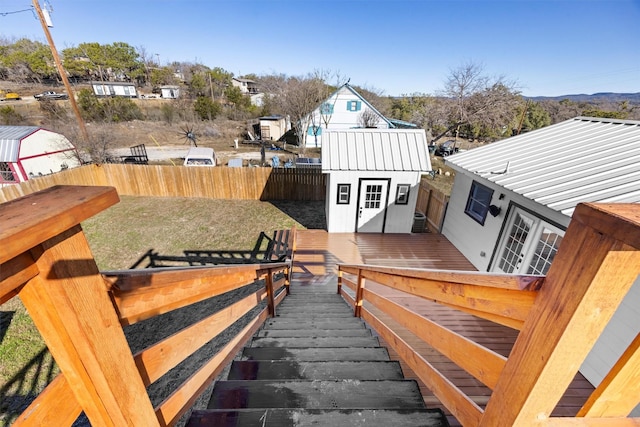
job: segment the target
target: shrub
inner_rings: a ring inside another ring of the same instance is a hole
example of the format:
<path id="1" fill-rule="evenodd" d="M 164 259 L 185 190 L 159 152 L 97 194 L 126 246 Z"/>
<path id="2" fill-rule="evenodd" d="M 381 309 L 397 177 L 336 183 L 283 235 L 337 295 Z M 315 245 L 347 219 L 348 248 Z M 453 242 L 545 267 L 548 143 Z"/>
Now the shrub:
<path id="1" fill-rule="evenodd" d="M 3 125 L 18 125 L 23 122 L 24 118 L 17 112 L 15 110 L 12 106 L 7 106 L 3 107 L 0 107 L 0 119 Z"/>
<path id="2" fill-rule="evenodd" d="M 212 120 L 218 115 L 222 112 L 222 108 L 220 104 L 214 101 L 207 97 L 199 96 L 196 100 L 194 105 L 194 109 L 198 116 L 202 120 Z"/>

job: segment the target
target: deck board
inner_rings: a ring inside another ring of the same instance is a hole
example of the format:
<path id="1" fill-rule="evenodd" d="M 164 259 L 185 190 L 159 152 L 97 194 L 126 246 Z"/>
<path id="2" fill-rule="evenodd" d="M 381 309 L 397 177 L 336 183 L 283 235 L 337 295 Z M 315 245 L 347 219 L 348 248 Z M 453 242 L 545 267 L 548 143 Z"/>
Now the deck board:
<path id="1" fill-rule="evenodd" d="M 292 293 L 299 287 L 337 287 L 337 264 L 341 263 L 454 270 L 475 271 L 473 266 L 444 236 L 437 234 L 382 234 L 328 233 L 322 230 L 299 230 L 292 286 Z M 366 286 L 402 305 L 467 337 L 506 357 L 508 356 L 518 335 L 518 331 L 417 297 L 412 297 L 368 281 Z M 398 326 L 398 333 L 449 378 L 458 387 L 481 407 L 485 407 L 491 394 L 491 390 L 409 332 Z M 579 373 L 554 411 L 553 416 L 574 416 L 595 388 Z M 451 415 L 407 366 L 400 361 L 406 378 L 418 380 L 426 405 L 439 408 Z M 394 350 L 388 347 L 391 360 L 400 359 Z M 453 427 L 461 425 L 449 415 L 449 421 Z M 395 322 L 378 311 L 379 315 L 391 324 Z"/>

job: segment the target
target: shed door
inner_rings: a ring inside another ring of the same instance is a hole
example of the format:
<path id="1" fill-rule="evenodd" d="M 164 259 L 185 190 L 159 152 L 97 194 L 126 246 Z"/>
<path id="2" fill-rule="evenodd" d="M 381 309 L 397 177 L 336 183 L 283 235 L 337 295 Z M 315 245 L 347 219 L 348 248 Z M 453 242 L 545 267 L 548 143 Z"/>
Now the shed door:
<path id="1" fill-rule="evenodd" d="M 498 258 L 494 266 L 493 271 L 516 274 L 526 274 L 545 275 L 550 267 L 564 235 L 564 231 L 516 207 L 509 217 L 506 230 L 498 250 Z"/>
<path id="2" fill-rule="evenodd" d="M 386 219 L 386 209 L 388 201 L 389 185 L 389 179 L 360 179 L 359 186 L 359 201 L 356 222 L 356 228 L 357 232 L 362 232 L 379 233 L 383 232 Z"/>

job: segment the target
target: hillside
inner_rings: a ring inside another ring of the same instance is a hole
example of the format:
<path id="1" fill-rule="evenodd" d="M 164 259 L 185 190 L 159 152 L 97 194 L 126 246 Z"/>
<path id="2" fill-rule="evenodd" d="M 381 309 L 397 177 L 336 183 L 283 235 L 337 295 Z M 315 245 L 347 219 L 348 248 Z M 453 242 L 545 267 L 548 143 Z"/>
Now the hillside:
<path id="1" fill-rule="evenodd" d="M 546 96 L 526 97 L 524 98 L 536 101 L 561 101 L 566 99 L 575 102 L 582 102 L 593 103 L 606 102 L 615 103 L 627 101 L 631 104 L 635 104 L 640 105 L 640 92 L 634 93 L 625 93 L 601 92 L 600 93 L 590 94 L 573 94 L 558 96 Z"/>

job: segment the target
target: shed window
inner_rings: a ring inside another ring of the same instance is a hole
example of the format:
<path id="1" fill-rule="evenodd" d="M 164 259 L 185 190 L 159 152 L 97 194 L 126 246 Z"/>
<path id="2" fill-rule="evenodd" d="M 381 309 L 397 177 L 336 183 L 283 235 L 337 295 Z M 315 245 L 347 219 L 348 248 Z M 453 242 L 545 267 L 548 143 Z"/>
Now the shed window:
<path id="1" fill-rule="evenodd" d="M 407 205 L 408 203 L 409 198 L 410 186 L 409 184 L 398 184 L 397 189 L 396 195 L 396 199 L 395 203 L 398 205 Z"/>
<path id="2" fill-rule="evenodd" d="M 338 184 L 338 189 L 337 204 L 349 204 L 350 202 L 350 190 L 351 184 Z"/>
<path id="3" fill-rule="evenodd" d="M 361 101 L 348 101 L 347 104 L 347 110 L 350 111 L 360 111 L 361 109 L 361 105 L 362 105 Z"/>
<path id="4" fill-rule="evenodd" d="M 472 184 L 465 210 L 465 213 L 482 225 L 484 224 L 489 208 L 493 192 L 493 190 L 474 181 Z"/>
<path id="5" fill-rule="evenodd" d="M 17 182 L 17 180 L 14 173 L 11 168 L 11 167 L 8 162 L 0 162 L 0 182 Z"/>

